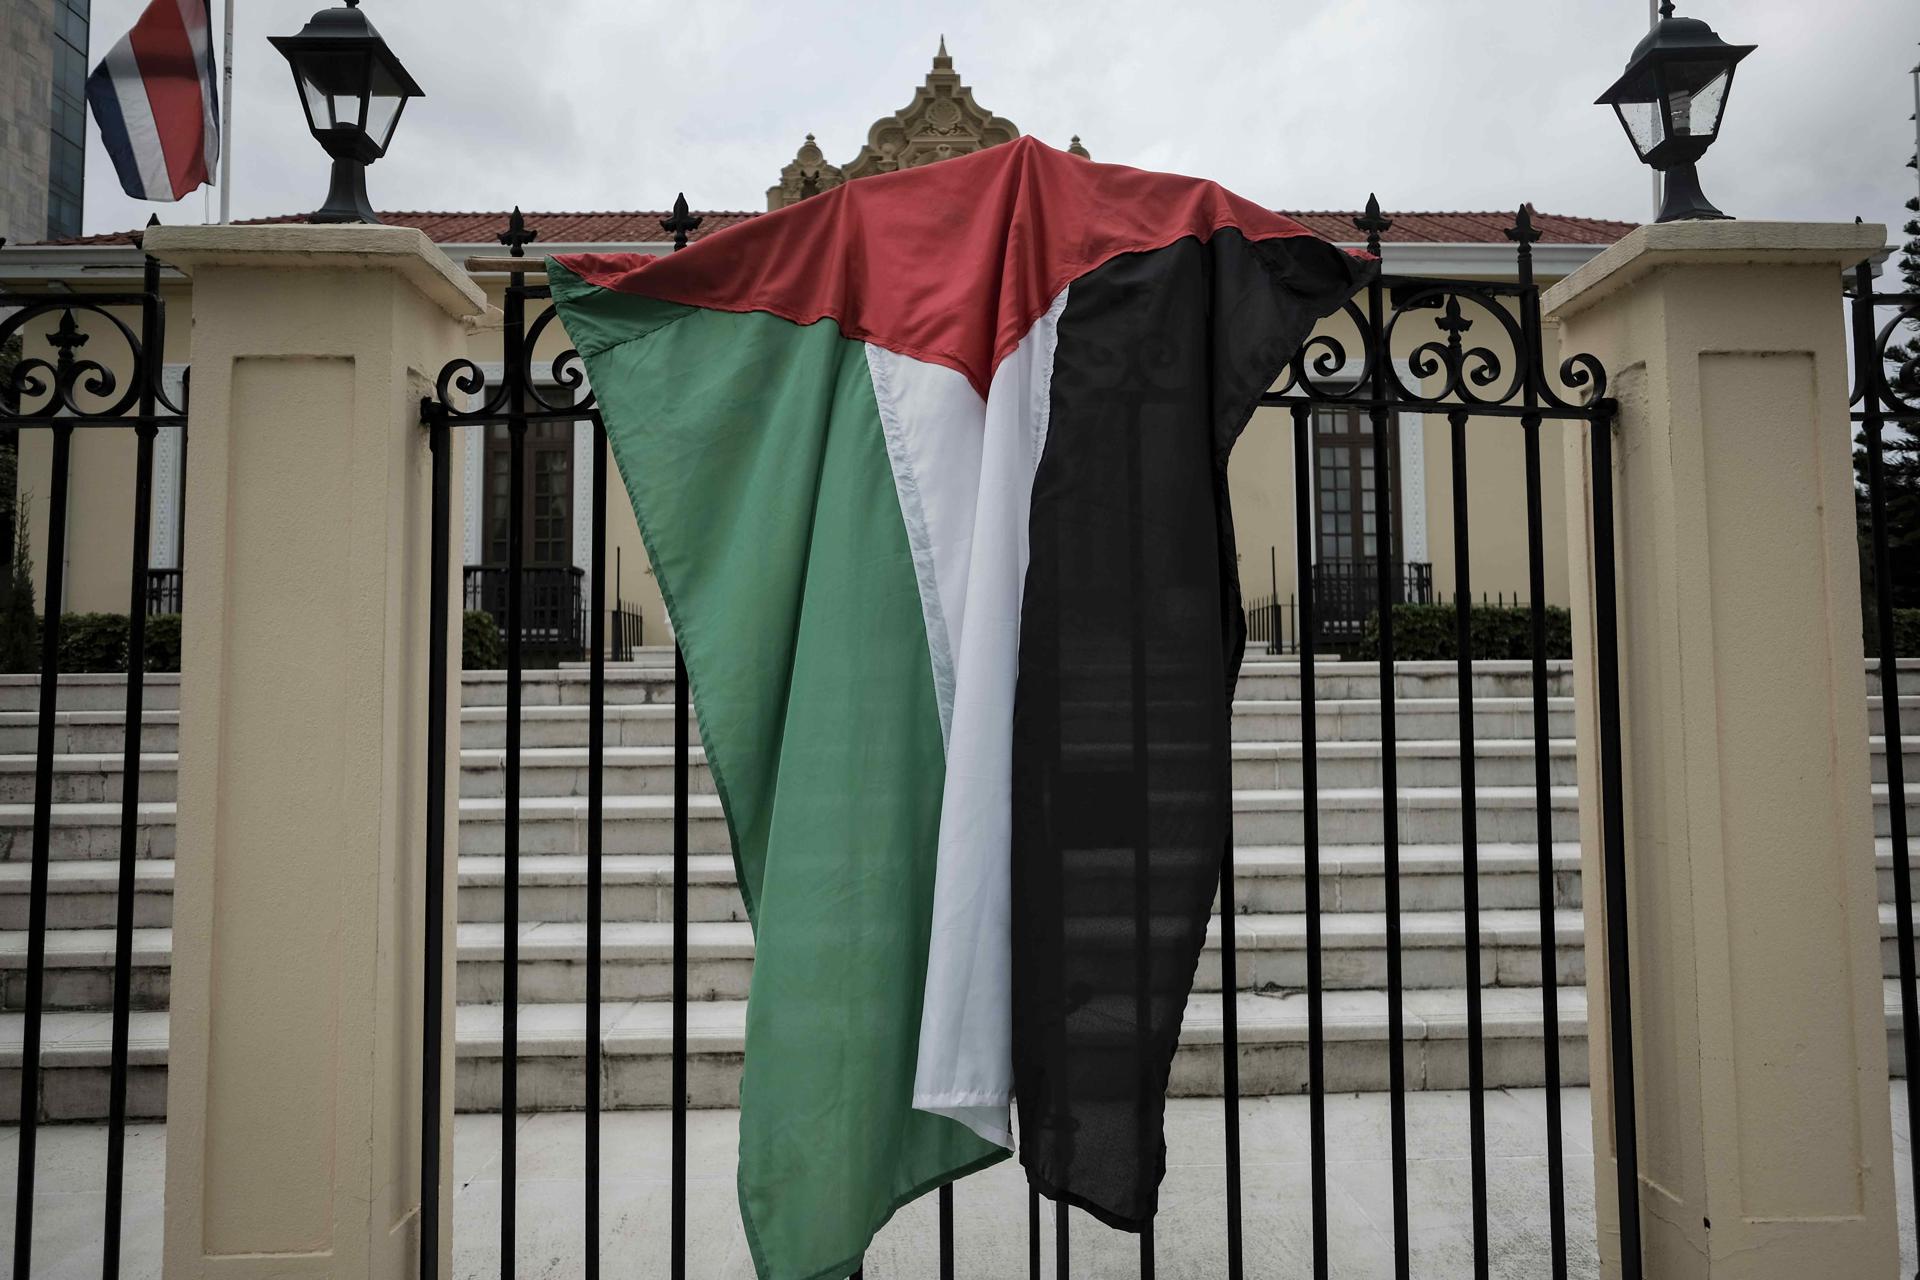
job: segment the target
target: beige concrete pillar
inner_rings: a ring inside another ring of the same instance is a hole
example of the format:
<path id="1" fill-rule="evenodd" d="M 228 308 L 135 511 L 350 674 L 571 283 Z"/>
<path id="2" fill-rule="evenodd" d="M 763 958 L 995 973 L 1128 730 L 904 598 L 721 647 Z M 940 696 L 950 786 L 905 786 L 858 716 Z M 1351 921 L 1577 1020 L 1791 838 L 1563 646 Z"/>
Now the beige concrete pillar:
<path id="1" fill-rule="evenodd" d="M 417 1272 L 431 457 L 418 406 L 443 362 L 464 352 L 464 321 L 485 309 L 480 291 L 417 230 L 387 227 L 156 227 L 147 249 L 194 278 L 179 795 L 169 1064 L 165 1262 L 168 1277 L 413 1277 Z M 448 761 L 446 899 L 452 905 L 457 752 Z M 444 949 L 445 1037 L 452 1029 L 452 929 Z M 457 594 L 449 695 L 458 708 Z M 446 1054 L 442 1110 L 451 1114 L 452 1053 Z"/>
<path id="2" fill-rule="evenodd" d="M 1890 1277 L 1896 1273 L 1896 1228 L 1851 457 L 1841 272 L 1886 243 L 1882 226 L 1708 222 L 1643 227 L 1545 294 L 1546 315 L 1562 324 L 1562 352 L 1590 351 L 1606 364 L 1619 405 L 1613 453 L 1624 745 L 1624 799 L 1644 1273 L 1660 1280 L 1804 1280 L 1805 1276 Z M 1596 1189 L 1605 1274 L 1620 1274 L 1600 858 L 1589 441 L 1583 430 L 1567 442 Z"/>

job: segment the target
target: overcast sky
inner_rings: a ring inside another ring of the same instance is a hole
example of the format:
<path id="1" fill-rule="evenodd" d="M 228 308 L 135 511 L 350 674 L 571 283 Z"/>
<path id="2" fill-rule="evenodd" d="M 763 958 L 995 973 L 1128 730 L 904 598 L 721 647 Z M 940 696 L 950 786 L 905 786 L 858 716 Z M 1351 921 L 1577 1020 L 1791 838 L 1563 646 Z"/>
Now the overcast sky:
<path id="1" fill-rule="evenodd" d="M 1650 186 L 1609 109 L 1592 105 L 1646 29 L 1647 0 L 1097 0 L 979 0 L 940 6 L 890 0 L 711 0 L 645 5 L 615 0 L 367 0 L 363 7 L 427 93 L 408 108 L 389 156 L 369 171 L 376 209 L 661 209 L 683 188 L 695 209 L 756 209 L 807 131 L 836 164 L 853 159 L 874 119 L 904 105 L 923 78 L 940 34 L 980 104 L 1057 147 L 1078 133 L 1097 159 L 1206 176 L 1277 209 L 1356 208 L 1371 189 L 1391 209 L 1508 209 L 1527 199 L 1546 212 L 1647 220 Z M 1915 187 L 1912 67 L 1920 57 L 1920 5 L 1913 0 L 1694 0 L 1679 11 L 1711 22 L 1726 40 L 1760 46 L 1739 70 L 1721 139 L 1700 167 L 1707 196 L 1736 217 L 1896 221 Z M 286 64 L 265 37 L 297 31 L 316 0 L 246 0 L 237 6 L 233 209 L 236 217 L 304 212 L 323 200 L 327 161 L 306 133 Z M 199 195 L 171 207 L 127 200 L 95 135 L 88 150 L 87 230 L 130 229 L 157 208 L 164 222 L 202 221 Z M 93 0 L 93 61 L 123 34 L 147 0 Z"/>

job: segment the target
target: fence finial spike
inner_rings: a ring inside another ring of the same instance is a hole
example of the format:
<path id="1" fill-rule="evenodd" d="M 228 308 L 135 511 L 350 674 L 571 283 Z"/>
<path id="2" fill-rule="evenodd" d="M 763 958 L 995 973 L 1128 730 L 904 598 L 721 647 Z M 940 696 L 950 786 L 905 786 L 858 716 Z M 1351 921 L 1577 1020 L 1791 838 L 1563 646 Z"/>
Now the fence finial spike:
<path id="1" fill-rule="evenodd" d="M 1533 211 L 1531 205 L 1523 202 L 1519 207 L 1513 225 L 1502 232 L 1509 241 L 1525 245 L 1529 245 L 1540 240 L 1542 236 L 1533 223 Z"/>
<path id="2" fill-rule="evenodd" d="M 516 205 L 509 216 L 507 228 L 496 237 L 499 242 L 508 246 L 510 255 L 514 257 L 524 257 L 524 246 L 538 239 L 538 232 L 527 228 L 520 206 Z"/>
<path id="3" fill-rule="evenodd" d="M 1354 226 L 1367 234 L 1367 250 L 1377 257 L 1380 253 L 1381 235 L 1394 225 L 1392 219 L 1382 214 L 1376 194 L 1370 193 L 1364 212 L 1361 216 L 1351 220 Z"/>
<path id="4" fill-rule="evenodd" d="M 695 215 L 690 212 L 685 196 L 683 191 L 677 195 L 670 217 L 660 219 L 661 228 L 671 234 L 676 252 L 686 246 L 692 232 L 697 229 L 703 220 L 703 215 Z"/>

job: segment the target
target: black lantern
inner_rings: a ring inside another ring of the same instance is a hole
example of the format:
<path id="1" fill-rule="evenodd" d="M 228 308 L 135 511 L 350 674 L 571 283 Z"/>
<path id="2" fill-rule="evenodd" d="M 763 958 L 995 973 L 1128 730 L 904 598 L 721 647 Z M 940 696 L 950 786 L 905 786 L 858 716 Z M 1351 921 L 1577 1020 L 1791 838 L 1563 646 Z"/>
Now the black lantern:
<path id="1" fill-rule="evenodd" d="M 407 99 L 423 96 L 420 88 L 357 7 L 358 0 L 347 0 L 345 5 L 317 12 L 296 36 L 271 37 L 271 43 L 289 60 L 311 132 L 333 159 L 330 189 L 324 206 L 307 219 L 312 223 L 379 222 L 368 201 L 364 168 L 385 154 Z"/>
<path id="2" fill-rule="evenodd" d="M 1703 197 L 1694 164 L 1716 139 L 1736 66 L 1755 46 L 1728 45 L 1702 21 L 1674 16 L 1671 0 L 1661 6 L 1661 19 L 1637 47 L 1624 73 L 1596 102 L 1613 106 L 1642 163 L 1665 173 L 1665 198 L 1657 221 L 1728 218 Z"/>

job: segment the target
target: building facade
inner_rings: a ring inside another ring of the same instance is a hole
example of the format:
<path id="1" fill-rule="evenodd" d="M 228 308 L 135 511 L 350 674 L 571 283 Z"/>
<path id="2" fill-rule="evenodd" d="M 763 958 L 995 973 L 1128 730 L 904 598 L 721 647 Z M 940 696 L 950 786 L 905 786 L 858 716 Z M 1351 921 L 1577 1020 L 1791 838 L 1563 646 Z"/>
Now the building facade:
<path id="1" fill-rule="evenodd" d="M 0 237 L 19 243 L 78 236 L 82 229 L 86 125 L 85 85 L 88 58 L 89 0 L 11 0 L 0 8 L 0 176 Z"/>
<path id="2" fill-rule="evenodd" d="M 589 522 L 593 451 L 590 423 L 533 426 L 524 447 L 523 548 L 530 642 L 576 648 L 591 572 L 605 574 L 608 596 L 640 615 L 649 642 L 668 637 L 665 615 L 629 504 L 610 502 L 609 563 L 593 565 Z M 1313 571 L 1324 627 L 1357 630 L 1372 607 L 1372 585 L 1383 539 L 1373 527 L 1374 447 L 1369 420 L 1349 410 L 1316 414 L 1306 486 Z M 768 191 L 772 209 L 860 177 L 959 155 L 1017 137 L 1018 127 L 980 107 L 955 71 L 943 44 L 924 83 L 906 107 L 875 122 L 861 151 L 847 165 L 830 165 L 811 136 Z M 1404 413 L 1389 424 L 1394 516 L 1383 540 L 1411 601 L 1449 600 L 1459 574 L 1451 562 L 1453 463 L 1447 424 Z M 132 444 L 119 433 L 79 433 L 69 493 L 65 609 L 120 612 L 128 597 L 125 564 L 131 536 Z M 1258 410 L 1233 457 L 1231 484 L 1245 595 L 1277 602 L 1277 614 L 1299 593 L 1294 548 L 1296 493 L 1290 419 L 1281 410 Z M 1487 434 L 1505 429 L 1493 420 L 1475 423 L 1466 454 L 1473 527 L 1473 595 L 1511 601 L 1526 595 L 1529 581 L 1521 451 Z M 1496 281 L 1513 279 L 1512 213 L 1398 213 L 1384 238 L 1386 265 L 1394 273 Z M 464 493 L 463 545 L 472 606 L 498 612 L 504 605 L 512 488 L 507 428 L 466 429 L 457 473 Z M 0 283 L 26 288 L 125 289 L 140 276 L 139 235 L 128 233 L 11 249 L 0 257 Z M 526 214 L 535 253 L 672 251 L 660 211 Z M 174 429 L 158 440 L 152 515 L 153 606 L 167 609 L 191 589 L 191 567 L 180 564 L 187 441 Z M 1566 276 L 1628 231 L 1626 223 L 1536 214 L 1535 271 L 1542 283 Z M 418 227 L 456 261 L 497 256 L 508 213 L 387 213 L 387 222 Z M 1547 600 L 1562 605 L 1568 596 L 1559 440 L 1542 439 Z M 165 357 L 168 385 L 177 386 L 189 357 L 190 282 L 169 272 L 161 278 L 170 313 Z M 32 511 L 31 546 L 45 546 L 49 442 L 23 439 L 20 487 Z M 1431 323 L 1403 323 L 1393 334 L 1396 370 L 1411 383 L 1418 346 L 1446 336 Z M 1291 215 L 1330 241 L 1359 244 L 1353 213 L 1305 211 Z M 469 355 L 493 383 L 501 374 L 502 344 L 499 329 L 482 327 L 471 338 Z M 550 377 L 565 335 L 551 325 L 535 355 L 536 377 Z M 702 213 L 696 240 L 758 215 L 741 210 Z M 1498 347 L 1499 319 L 1487 315 L 1472 338 Z M 477 279 L 497 305 L 507 278 L 494 273 Z M 111 360 L 113 335 L 99 334 L 86 356 Z M 1336 315 L 1319 332 L 1339 342 L 1348 322 Z"/>

